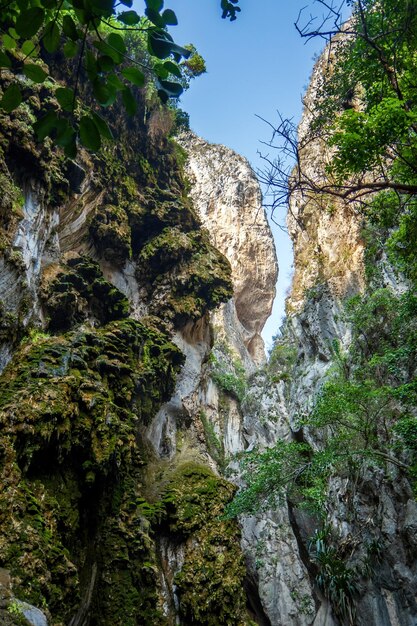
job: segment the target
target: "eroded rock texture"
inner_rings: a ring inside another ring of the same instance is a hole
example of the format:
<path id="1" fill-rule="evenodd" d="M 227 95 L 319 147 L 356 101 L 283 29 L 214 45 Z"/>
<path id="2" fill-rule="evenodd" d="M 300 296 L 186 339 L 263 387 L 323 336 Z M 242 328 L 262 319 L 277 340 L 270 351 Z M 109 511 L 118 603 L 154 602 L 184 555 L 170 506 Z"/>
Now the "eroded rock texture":
<path id="1" fill-rule="evenodd" d="M 258 181 L 246 160 L 229 149 L 221 145 L 211 145 L 191 133 L 182 134 L 180 139 L 188 154 L 186 171 L 191 183 L 191 195 L 204 225 L 210 233 L 213 245 L 223 253 L 231 264 L 234 287 L 234 302 L 237 320 L 241 324 L 244 342 L 252 358 L 259 363 L 264 359 L 264 348 L 260 333 L 271 311 L 277 277 L 276 255 L 271 234 L 261 202 L 261 194 Z M 223 326 L 229 312 L 223 311 L 223 318 Z"/>
<path id="2" fill-rule="evenodd" d="M 367 565 L 358 577 L 345 614 L 341 609 L 340 583 L 333 594 L 318 584 L 319 563 L 311 556 L 310 541 L 321 521 L 290 500 L 235 522 L 222 516 L 241 481 L 238 471 L 230 483 L 235 453 L 294 439 L 306 441 L 316 451 L 324 441 L 299 421 L 309 413 L 335 360 L 335 343 L 344 355 L 352 341 L 352 328 L 343 313 L 344 298 L 366 290 L 365 250 L 360 221 L 352 207 L 295 196 L 288 220 L 295 253 L 295 274 L 281 343 L 270 363 L 266 365 L 260 333 L 271 308 L 277 272 L 274 245 L 261 204 L 259 186 L 247 162 L 223 146 L 213 146 L 189 133 L 182 133 L 177 144 L 170 136 L 172 115 L 138 91 L 139 113 L 133 122 L 120 113 L 109 121 L 117 140 L 92 157 L 81 150 L 76 161 L 68 161 L 50 141 L 37 145 L 30 125 L 45 98 L 54 103 L 53 92 L 26 85 L 26 103 L 9 116 L 0 116 L 0 369 L 0 619 L 7 625 L 64 626 L 345 626 L 416 626 L 416 553 L 417 509 L 409 481 L 398 466 L 370 467 L 354 482 L 343 473 L 331 477 L 326 508 L 328 523 L 349 568 Z M 312 144 L 302 155 L 305 167 L 323 173 L 323 145 Z M 400 294 L 405 286 L 386 263 L 381 269 L 381 286 Z M 317 82 L 326 62 L 319 60 L 306 99 L 314 99 Z M 299 131 L 306 132 L 307 112 Z"/>
<path id="3" fill-rule="evenodd" d="M 0 464 L 0 563 L 6 582 L 0 608 L 3 622 L 77 626 L 203 624 L 250 625 L 253 613 L 244 588 L 246 570 L 237 522 L 220 519 L 236 488 L 219 475 L 224 452 L 212 425 L 204 418 L 203 399 L 211 382 L 206 370 L 214 336 L 209 313 L 233 297 L 233 280 L 229 261 L 215 244 L 187 193 L 182 166 L 186 154 L 168 135 L 172 125 L 171 113 L 137 93 L 140 112 L 133 122 L 121 115 L 109 120 L 118 142 L 107 145 L 94 157 L 80 150 L 76 163 L 68 160 L 50 143 L 36 144 L 30 122 L 38 116 L 44 97 L 53 102 L 53 91 L 27 85 L 26 104 L 0 120 L 0 158 L 2 183 L 0 291 L 1 295 Z M 256 337 L 268 312 L 269 302 L 248 335 Z M 227 427 L 231 440 L 240 426 L 240 414 L 236 408 L 235 422 Z M 254 179 L 247 168 L 249 193 L 254 194 Z M 219 451 L 219 464 L 211 457 L 210 449 Z"/>
<path id="4" fill-rule="evenodd" d="M 325 505 L 326 532 L 332 539 L 331 550 L 322 561 L 318 560 L 309 541 L 322 526 L 320 519 L 300 509 L 291 501 L 274 511 L 264 512 L 255 517 L 242 520 L 244 545 L 264 609 L 273 625 L 333 626 L 337 625 L 408 626 L 417 623 L 416 587 L 417 581 L 415 536 L 410 530 L 416 526 L 416 504 L 409 473 L 404 471 L 407 453 L 399 454 L 399 463 L 364 464 L 355 475 L 346 471 L 338 476 L 336 470 L 330 480 Z M 293 196 L 288 217 L 288 227 L 294 245 L 295 269 L 291 292 L 287 302 L 287 317 L 276 353 L 276 363 L 262 376 L 260 372 L 254 377 L 242 406 L 249 444 L 273 445 L 277 438 L 303 440 L 314 450 L 322 449 L 326 433 L 302 426 L 302 420 L 311 413 L 324 382 L 341 366 L 340 355 L 347 368 L 356 366 L 349 348 L 353 339 L 351 321 L 346 314 L 346 299 L 359 294 L 365 303 L 367 298 L 396 299 L 410 287 L 398 272 L 393 271 L 382 248 L 375 257 L 369 256 L 363 236 L 364 220 L 355 207 L 321 196 L 298 194 Z M 308 176 L 325 180 L 325 168 L 329 155 L 328 149 L 319 142 L 310 142 L 301 153 L 301 164 Z M 330 71 L 326 52 L 316 66 L 306 98 L 306 108 L 300 127 L 301 139 L 307 133 L 310 112 L 323 71 Z M 371 332 L 376 346 L 381 337 L 389 342 L 389 324 L 384 309 L 376 304 L 372 310 Z M 386 455 L 394 449 L 395 434 L 391 434 L 384 447 Z M 415 367 L 411 366 L 408 381 L 415 382 Z"/>

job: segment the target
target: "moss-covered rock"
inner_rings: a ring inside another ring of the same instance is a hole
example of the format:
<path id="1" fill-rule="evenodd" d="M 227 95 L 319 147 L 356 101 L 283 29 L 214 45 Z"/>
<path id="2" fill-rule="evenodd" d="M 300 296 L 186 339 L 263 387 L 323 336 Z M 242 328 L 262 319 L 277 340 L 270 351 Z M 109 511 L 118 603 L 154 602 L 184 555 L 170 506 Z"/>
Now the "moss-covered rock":
<path id="1" fill-rule="evenodd" d="M 67 330 L 76 324 L 94 318 L 101 324 L 114 320 L 128 317 L 130 308 L 129 301 L 120 291 L 105 279 L 97 263 L 85 257 L 76 256 L 70 259 L 48 278 L 48 274 L 44 277 L 43 292 L 43 298 L 49 321 L 48 328 L 53 331 Z"/>
<path id="2" fill-rule="evenodd" d="M 111 205 L 101 206 L 96 210 L 90 225 L 90 235 L 97 249 L 103 258 L 109 261 L 120 265 L 130 258 L 132 253 L 131 242 L 131 233 L 126 212 L 123 208 Z"/>
<path id="3" fill-rule="evenodd" d="M 233 294 L 230 264 L 220 252 L 210 244 L 208 234 L 201 229 L 184 233 L 174 227 L 164 229 L 160 234 L 149 240 L 142 250 L 139 257 L 143 274 L 147 275 L 150 306 L 151 313 L 162 315 L 173 321 L 176 326 L 183 326 L 187 321 L 200 319 L 206 312 L 231 298 Z"/>
<path id="4" fill-rule="evenodd" d="M 138 580 L 150 575 L 144 562 L 152 560 L 150 543 L 140 510 L 135 503 L 140 494 L 134 492 L 134 485 L 138 485 L 143 461 L 140 451 L 140 425 L 149 422 L 162 401 L 172 394 L 176 371 L 184 359 L 178 349 L 153 325 L 128 319 L 113 322 L 102 328 L 82 328 L 62 336 L 32 336 L 16 355 L 0 379 L 0 415 L 1 437 L 0 478 L 3 488 L 0 494 L 0 563 L 11 570 L 18 595 L 38 606 L 48 606 L 54 618 L 53 624 L 68 620 L 80 603 L 79 587 L 92 564 L 99 569 L 98 578 L 101 582 L 95 586 L 97 613 L 103 612 L 100 591 L 109 571 L 118 580 L 124 593 L 128 593 L 127 570 L 133 596 L 138 588 Z M 96 624 L 141 624 L 138 610 L 130 622 L 122 610 L 120 618 L 100 620 Z M 156 611 L 155 587 L 149 581 L 149 593 Z"/>
<path id="5" fill-rule="evenodd" d="M 181 466 L 174 474 L 164 500 L 147 503 L 142 488 L 148 455 L 141 434 L 163 401 L 173 393 L 175 375 L 184 359 L 163 329 L 163 320 L 178 326 L 199 318 L 233 295 L 229 263 L 211 244 L 186 193 L 187 185 L 182 172 L 184 154 L 168 136 L 171 113 L 152 101 L 145 102 L 145 91 L 138 91 L 139 114 L 130 120 L 120 108 L 103 113 L 118 140 L 104 145 L 96 155 L 89 155 L 81 148 L 74 163 L 50 139 L 37 143 L 31 126 L 47 106 L 49 111 L 59 107 L 53 95 L 60 79 L 58 62 L 54 70 L 58 82 L 23 86 L 25 102 L 9 115 L 0 115 L 0 185 L 6 189 L 0 211 L 0 244 L 7 262 L 23 276 L 18 257 L 10 246 L 21 212 L 21 189 L 33 188 L 45 211 L 63 216 L 56 234 L 63 250 L 90 250 L 92 242 L 101 259 L 119 267 L 132 258 L 141 292 L 156 320 L 129 320 L 129 302 L 121 292 L 106 280 L 96 261 L 72 253 L 44 270 L 41 296 L 47 329 L 54 337 L 32 331 L 0 378 L 0 564 L 10 568 L 17 596 L 49 611 L 51 626 L 64 626 L 77 614 L 79 624 L 86 618 L 90 626 L 164 626 L 171 619 L 163 616 L 157 571 L 160 567 L 153 533 L 160 528 L 149 512 L 166 510 L 166 522 L 173 537 L 186 544 L 186 562 L 176 578 L 182 624 L 244 624 L 243 564 L 236 524 L 218 519 L 234 488 L 200 465 Z M 19 341 L 22 323 L 5 310 L 0 311 L 0 339 Z M 72 214 L 75 205 L 92 211 L 98 206 L 90 221 L 83 222 L 84 213 Z M 82 80 L 78 90 L 87 104 L 89 95 Z M 7 69 L 2 74 L 0 87 L 8 84 Z M 49 263 L 59 251 L 56 244 L 48 259 Z"/>
<path id="6" fill-rule="evenodd" d="M 223 479 L 219 478 L 209 468 L 190 462 L 179 466 L 172 476 L 169 486 L 164 496 L 167 514 L 167 522 L 171 538 L 176 536 L 178 541 L 185 541 L 185 551 L 184 564 L 175 577 L 176 592 L 179 599 L 179 613 L 183 624 L 205 626 L 243 626 L 249 623 L 246 611 L 246 601 L 243 585 L 245 569 L 240 543 L 240 532 L 235 521 L 222 519 L 225 507 L 234 495 L 235 487 Z"/>

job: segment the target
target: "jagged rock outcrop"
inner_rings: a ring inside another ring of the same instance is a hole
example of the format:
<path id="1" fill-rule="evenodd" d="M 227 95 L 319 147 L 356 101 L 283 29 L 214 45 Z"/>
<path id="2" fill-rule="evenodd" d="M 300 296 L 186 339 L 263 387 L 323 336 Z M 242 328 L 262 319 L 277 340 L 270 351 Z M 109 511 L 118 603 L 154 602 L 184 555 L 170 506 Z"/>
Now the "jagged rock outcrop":
<path id="1" fill-rule="evenodd" d="M 254 361 L 258 363 L 264 361 L 264 346 L 260 334 L 267 319 L 270 315 L 275 294 L 277 271 L 276 256 L 272 236 L 262 205 L 261 191 L 256 176 L 245 159 L 223 145 L 211 145 L 189 132 L 181 135 L 180 140 L 188 155 L 186 171 L 191 184 L 190 194 L 204 225 L 210 233 L 213 245 L 224 254 L 231 264 L 234 289 L 234 304 L 237 320 L 228 322 L 227 317 L 233 315 L 229 310 L 216 314 L 218 322 L 213 322 L 228 328 L 228 339 L 232 342 L 233 325 L 239 322 L 245 345 Z"/>
<path id="2" fill-rule="evenodd" d="M 94 157 L 80 150 L 77 162 L 68 161 L 50 141 L 38 146 L 29 122 L 38 115 L 44 98 L 53 103 L 53 91 L 27 84 L 27 105 L 0 119 L 0 158 L 4 189 L 1 208 L 1 366 L 0 421 L 2 489 L 0 493 L 0 561 L 10 574 L 14 593 L 23 607 L 42 607 L 50 626 L 67 623 L 72 626 L 195 623 L 249 625 L 250 615 L 244 589 L 245 568 L 237 523 L 219 519 L 235 488 L 219 475 L 217 463 L 209 453 L 210 426 L 203 427 L 201 396 L 208 391 L 201 385 L 213 339 L 209 311 L 230 300 L 233 294 L 230 264 L 212 241 L 186 193 L 181 164 L 186 153 L 166 135 L 172 124 L 171 114 L 137 92 L 140 114 L 128 125 L 123 115 L 109 121 L 120 142 L 107 145 Z M 25 619 L 13 605 L 11 595 L 4 605 L 10 624 Z M 255 337 L 263 324 L 258 319 L 250 337 Z M 228 432 L 233 439 L 235 422 Z"/>
<path id="3" fill-rule="evenodd" d="M 410 480 L 400 463 L 366 465 L 355 474 L 331 475 L 325 507 L 326 533 L 333 537 L 328 559 L 321 562 L 315 558 L 308 540 L 323 526 L 319 518 L 301 511 L 291 502 L 273 512 L 266 511 L 253 518 L 252 527 L 244 520 L 245 549 L 257 569 L 258 589 L 265 610 L 273 626 L 301 625 L 330 626 L 342 624 L 390 626 L 416 624 L 417 614 L 415 592 L 417 581 L 415 540 L 410 537 L 410 529 L 415 527 L 417 509 Z M 288 228 L 293 241 L 295 270 L 291 292 L 287 302 L 287 317 L 278 349 L 293 350 L 290 365 L 282 359 L 274 378 L 278 380 L 272 403 L 278 410 L 272 422 L 275 436 L 286 439 L 303 439 L 314 451 L 322 448 L 326 434 L 302 425 L 302 420 L 310 414 L 329 375 L 344 363 L 347 369 L 356 367 L 349 347 L 360 332 L 345 313 L 345 300 L 358 293 L 364 303 L 376 293 L 376 302 L 369 323 L 375 334 L 374 340 L 378 346 L 378 335 L 388 341 L 390 329 L 381 302 L 385 297 L 394 299 L 393 307 L 399 306 L 399 294 L 406 293 L 410 286 L 390 265 L 382 249 L 372 262 L 373 285 L 369 283 L 369 258 L 363 233 L 364 220 L 354 206 L 323 196 L 303 195 L 299 192 L 293 196 L 288 217 Z M 328 147 L 317 141 L 307 143 L 301 154 L 301 165 L 310 178 L 325 180 Z M 309 116 L 324 71 L 328 71 L 328 55 L 326 51 L 316 65 L 305 101 L 306 107 L 300 127 L 301 139 L 308 132 Z M 248 392 L 257 398 L 256 414 L 271 415 L 271 375 L 265 385 L 269 392 L 259 392 L 259 378 Z M 258 429 L 253 439 L 264 446 L 274 445 L 272 440 Z M 339 566 L 352 583 L 351 589 L 338 576 L 335 568 Z M 389 440 L 385 451 L 390 453 L 395 439 L 395 428 Z M 250 419 L 251 409 L 244 406 L 245 419 Z M 268 422 L 264 428 L 268 434 L 272 430 Z M 411 384 L 415 374 L 411 367 Z M 253 550 L 258 539 L 258 551 Z M 377 347 L 376 355 L 383 352 Z"/>

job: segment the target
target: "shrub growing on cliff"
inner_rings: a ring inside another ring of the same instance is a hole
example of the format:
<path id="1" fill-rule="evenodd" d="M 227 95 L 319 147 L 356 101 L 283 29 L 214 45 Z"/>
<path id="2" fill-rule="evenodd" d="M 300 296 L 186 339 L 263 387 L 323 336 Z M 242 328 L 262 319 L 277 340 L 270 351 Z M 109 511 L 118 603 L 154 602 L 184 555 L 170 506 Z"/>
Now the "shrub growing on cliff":
<path id="1" fill-rule="evenodd" d="M 335 198 L 367 206 L 375 193 L 382 190 L 394 190 L 400 203 L 404 206 L 417 195 L 416 137 L 417 101 L 414 78 L 417 68 L 417 12 L 415 2 L 399 2 L 395 0 L 345 0 L 341 2 L 316 0 L 323 12 L 320 20 L 311 18 L 304 20 L 302 12 L 296 26 L 303 37 L 321 37 L 329 42 L 327 53 L 320 58 L 322 70 L 307 104 L 309 114 L 300 136 L 292 120 L 280 118 L 278 125 L 273 125 L 272 146 L 278 150 L 279 157 L 271 162 L 266 156 L 267 166 L 263 176 L 271 191 L 273 207 L 285 205 L 294 194 L 301 194 L 322 204 L 332 204 Z M 326 149 L 327 176 L 323 176 L 319 167 L 314 171 L 306 165 L 305 154 L 311 154 L 311 145 L 320 146 L 320 154 Z M 344 22 L 348 13 L 352 13 L 348 21 Z"/>
<path id="2" fill-rule="evenodd" d="M 238 493 L 229 509 L 229 514 L 252 513 L 259 509 L 274 506 L 284 495 L 295 503 L 305 505 L 325 517 L 329 478 L 340 475 L 351 476 L 370 466 L 378 465 L 382 469 L 394 468 L 411 475 L 416 461 L 416 420 L 414 415 L 417 402 L 416 366 L 417 362 L 417 301 L 414 294 L 408 292 L 398 297 L 387 289 L 380 289 L 363 297 L 358 296 L 349 301 L 346 313 L 352 324 L 353 339 L 349 354 L 342 359 L 339 355 L 337 365 L 324 384 L 312 410 L 299 424 L 313 434 L 318 443 L 314 449 L 303 441 L 279 441 L 271 448 L 264 451 L 254 450 L 242 453 L 238 459 L 245 487 Z"/>

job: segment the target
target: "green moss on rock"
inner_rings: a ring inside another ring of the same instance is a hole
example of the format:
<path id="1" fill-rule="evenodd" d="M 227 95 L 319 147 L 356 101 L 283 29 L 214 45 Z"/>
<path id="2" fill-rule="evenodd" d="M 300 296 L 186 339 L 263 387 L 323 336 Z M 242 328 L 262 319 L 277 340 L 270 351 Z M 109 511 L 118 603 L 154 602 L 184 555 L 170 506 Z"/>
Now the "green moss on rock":
<path id="1" fill-rule="evenodd" d="M 165 228 L 176 228 L 183 232 L 187 232 L 200 228 L 200 222 L 191 204 L 190 200 L 168 189 L 153 188 L 149 187 L 143 190 L 143 197 L 141 201 L 132 202 L 126 209 L 132 234 L 132 246 L 134 255 L 139 254 L 146 242 L 159 235 Z"/>
<path id="2" fill-rule="evenodd" d="M 78 256 L 69 260 L 50 281 L 44 280 L 43 297 L 49 321 L 48 328 L 53 331 L 66 330 L 77 324 L 89 319 L 94 318 L 101 324 L 114 320 L 128 317 L 130 309 L 129 301 L 121 292 L 104 278 L 98 264 L 90 259 Z"/>
<path id="3" fill-rule="evenodd" d="M 123 479 L 115 487 L 105 502 L 104 510 L 100 511 L 100 519 L 104 520 L 99 529 L 102 542 L 99 558 L 99 577 L 97 583 L 99 590 L 92 608 L 92 626 L 151 626 L 156 625 L 163 626 L 167 623 L 162 613 L 160 605 L 160 594 L 156 554 L 150 523 L 143 514 L 143 498 L 140 491 L 140 475 Z"/>
<path id="4" fill-rule="evenodd" d="M 220 252 L 210 244 L 208 234 L 202 229 L 181 233 L 175 228 L 167 228 L 147 243 L 142 250 L 140 258 L 149 281 L 148 287 L 150 295 L 150 309 L 152 313 L 161 312 L 177 326 L 182 326 L 190 320 L 196 320 L 202 317 L 206 312 L 231 298 L 233 294 L 230 264 Z"/>
<path id="5" fill-rule="evenodd" d="M 0 378 L 0 478 L 3 488 L 0 494 L 0 563 L 12 571 L 16 594 L 38 606 L 48 606 L 54 618 L 53 623 L 68 622 L 80 602 L 79 587 L 92 561 L 99 570 L 94 602 L 96 613 L 107 617 L 95 622 L 101 626 L 153 623 L 141 621 L 139 608 L 157 611 L 155 584 L 151 582 L 147 564 L 154 559 L 147 526 L 140 505 L 143 501 L 135 491 L 135 485 L 140 485 L 140 471 L 144 462 L 140 450 L 140 426 L 149 422 L 162 402 L 172 394 L 177 369 L 183 361 L 181 353 L 155 325 L 123 319 L 99 328 L 84 327 L 62 336 L 41 336 L 23 345 Z M 135 598 L 136 590 L 149 582 L 149 603 L 145 606 L 139 603 L 133 621 L 121 609 L 120 618 L 112 619 L 103 607 L 107 601 L 99 592 L 108 584 L 109 571 L 120 586 L 122 595 L 130 592 Z"/>
<path id="6" fill-rule="evenodd" d="M 234 521 L 222 519 L 225 507 L 234 495 L 235 487 L 223 479 L 216 476 L 209 468 L 191 462 L 180 466 L 173 475 L 164 498 L 166 505 L 168 526 L 171 535 L 185 541 L 185 553 L 184 564 L 174 580 L 179 601 L 179 613 L 183 624 L 205 626 L 243 626 L 249 623 L 246 610 L 246 601 L 243 585 L 245 570 L 244 562 L 240 546 L 240 533 L 237 525 Z"/>
<path id="7" fill-rule="evenodd" d="M 112 205 L 106 205 L 97 208 L 90 225 L 90 235 L 98 251 L 105 260 L 118 264 L 122 264 L 131 257 L 132 252 L 131 243 L 131 233 L 127 215 L 123 208 Z"/>

